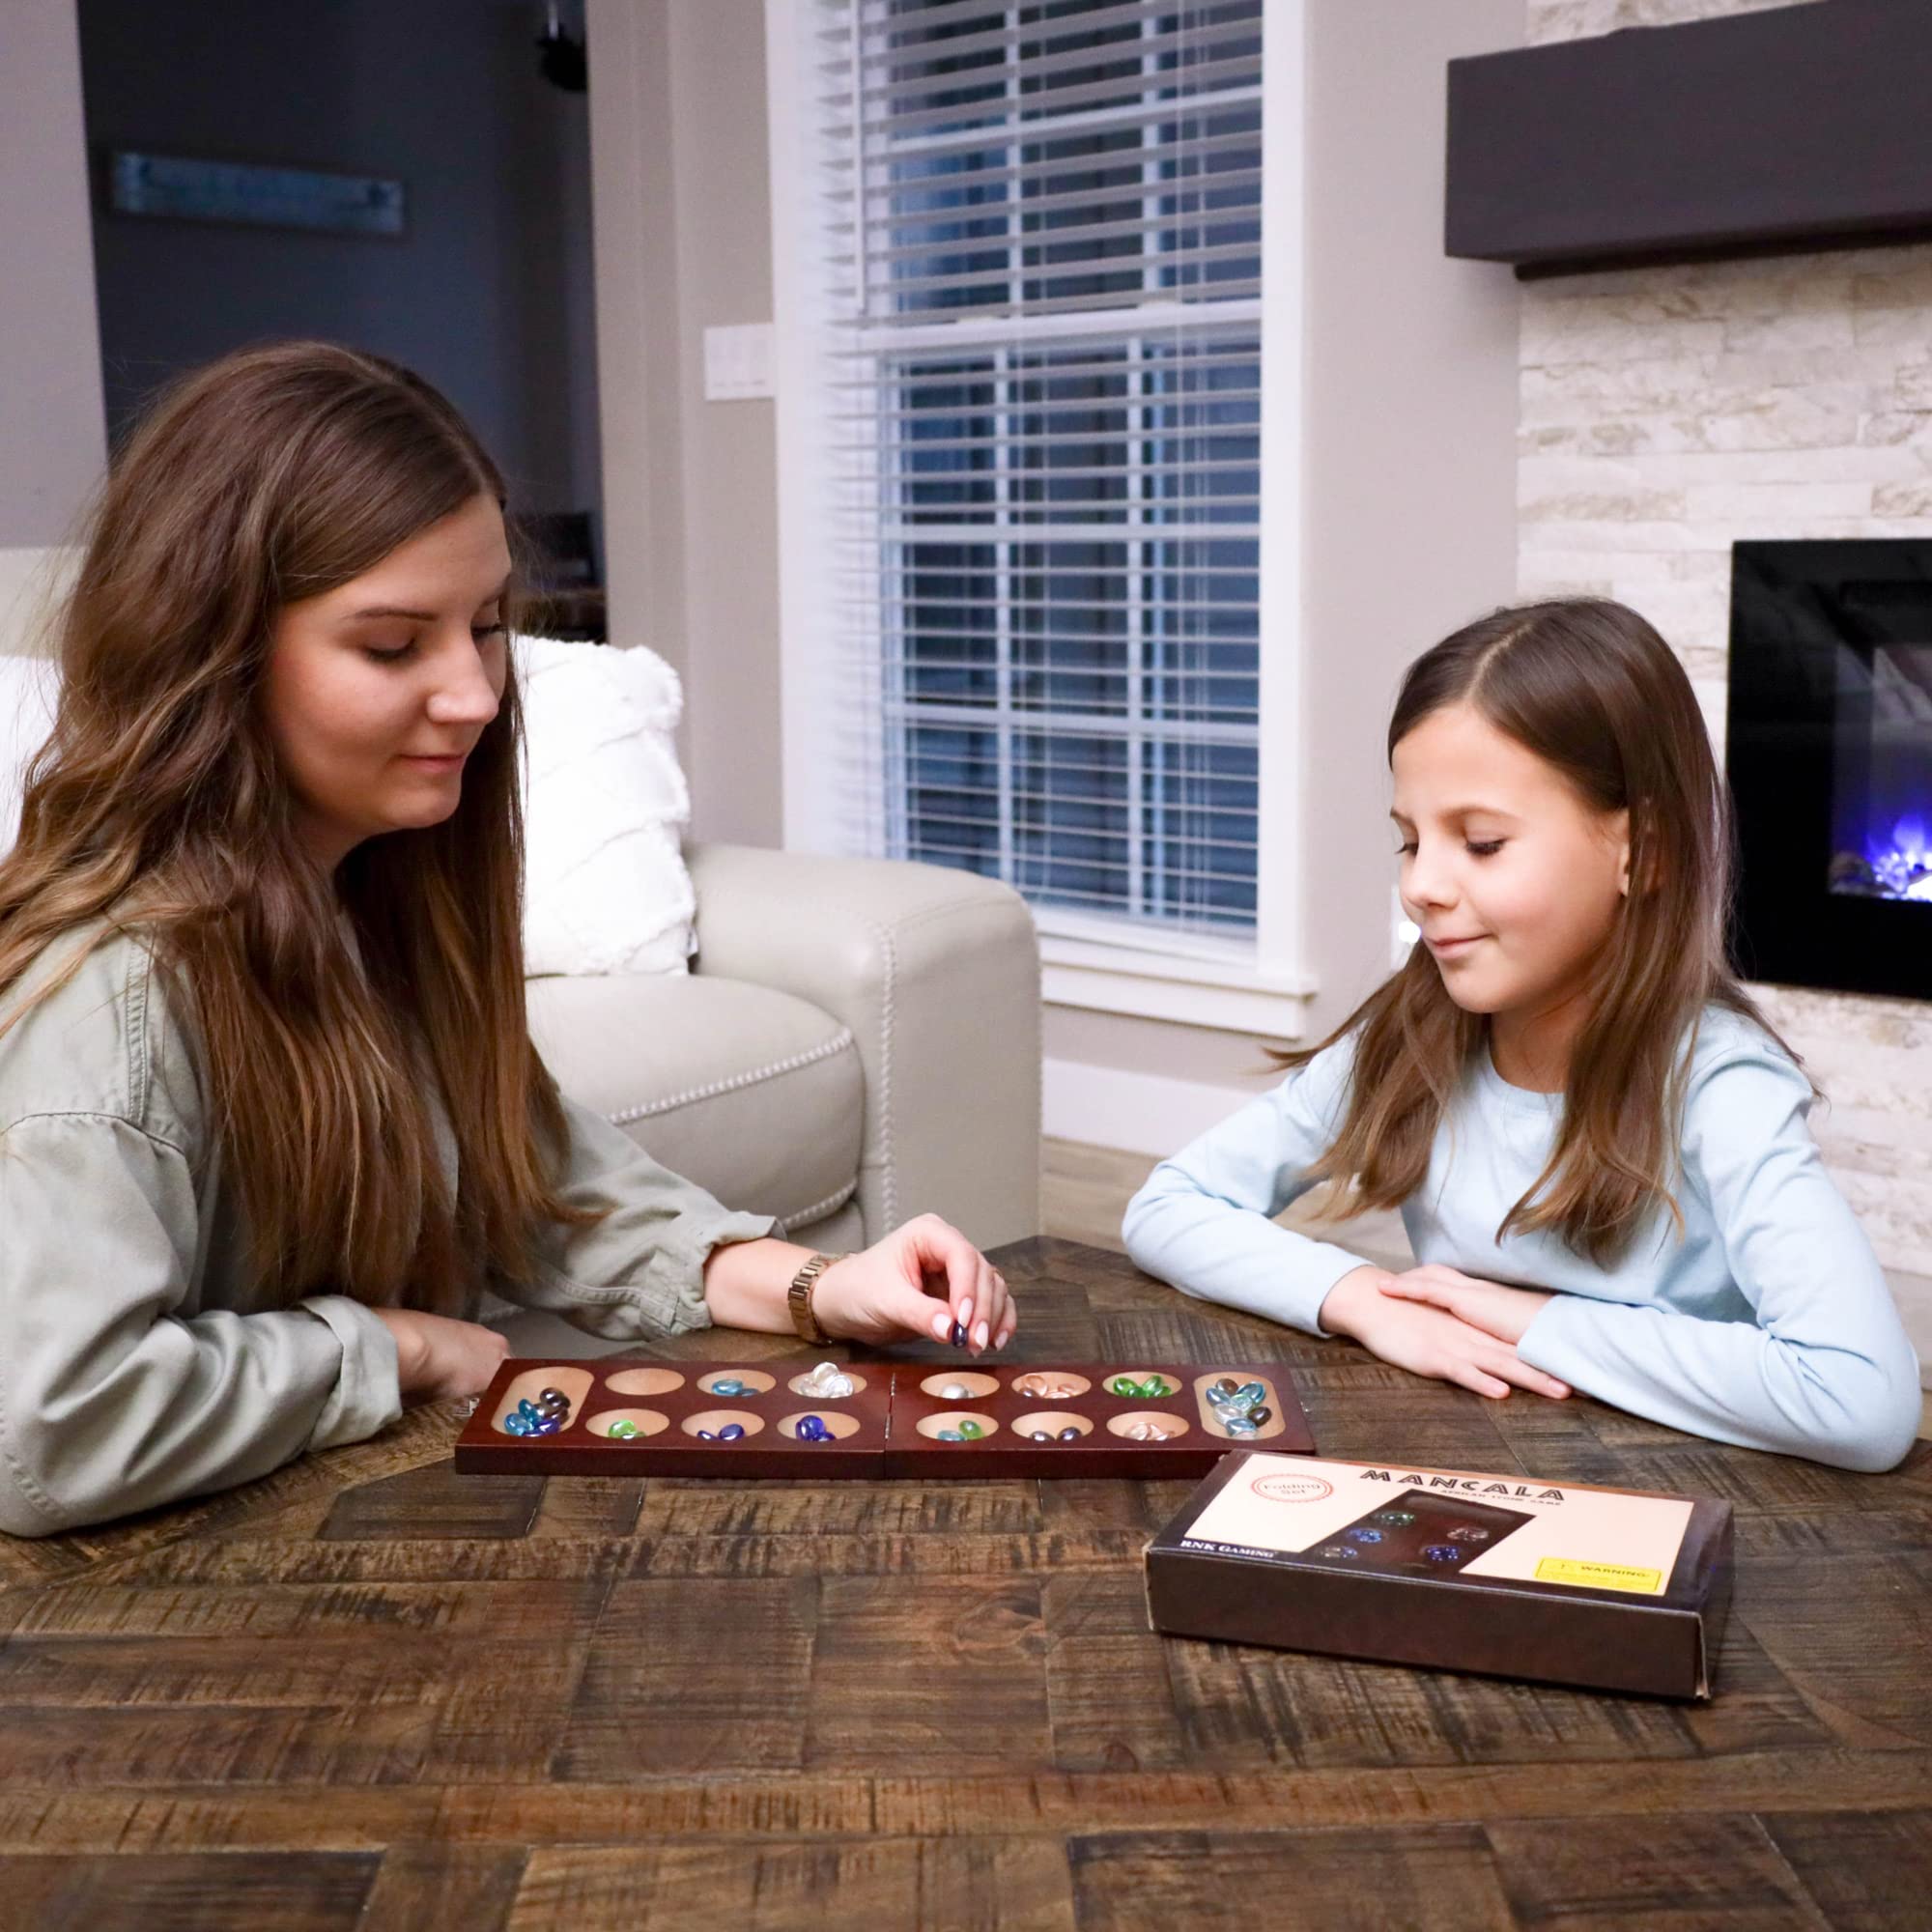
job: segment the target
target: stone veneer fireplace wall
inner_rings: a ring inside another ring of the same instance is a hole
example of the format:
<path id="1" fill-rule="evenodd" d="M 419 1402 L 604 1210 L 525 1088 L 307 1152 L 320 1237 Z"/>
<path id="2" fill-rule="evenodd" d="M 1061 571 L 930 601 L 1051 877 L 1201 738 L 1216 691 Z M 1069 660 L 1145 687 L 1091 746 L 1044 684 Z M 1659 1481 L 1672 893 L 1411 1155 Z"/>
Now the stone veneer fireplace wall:
<path id="1" fill-rule="evenodd" d="M 1732 542 L 1741 538 L 1932 537 L 1932 243 L 1532 280 L 1522 285 L 1519 585 L 1521 595 L 1610 594 L 1640 610 L 1681 652 L 1721 745 Z M 1804 1056 L 1832 1103 L 1812 1118 L 1826 1159 L 1889 1267 L 1932 1276 L 1932 1003 L 1760 988 L 1771 1018 Z M 1534 43 L 1758 10 L 1761 0 L 1528 0 L 1528 38 Z"/>

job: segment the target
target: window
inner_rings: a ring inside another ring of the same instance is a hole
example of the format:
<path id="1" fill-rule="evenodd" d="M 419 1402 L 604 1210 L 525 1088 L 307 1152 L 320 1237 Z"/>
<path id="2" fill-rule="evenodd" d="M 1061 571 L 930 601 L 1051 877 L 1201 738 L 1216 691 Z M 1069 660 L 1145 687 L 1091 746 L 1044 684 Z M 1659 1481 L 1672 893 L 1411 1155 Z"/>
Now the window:
<path id="1" fill-rule="evenodd" d="M 787 681 L 794 675 L 794 613 L 815 700 L 786 710 L 810 734 L 813 799 L 802 841 L 957 866 L 1009 881 L 1031 900 L 1044 934 L 1250 967 L 1284 951 L 1261 859 L 1267 781 L 1260 756 L 1264 685 L 1263 181 L 1264 0 L 772 0 L 774 75 L 789 52 L 786 111 L 774 110 L 775 242 L 780 286 L 781 519 L 786 529 Z"/>

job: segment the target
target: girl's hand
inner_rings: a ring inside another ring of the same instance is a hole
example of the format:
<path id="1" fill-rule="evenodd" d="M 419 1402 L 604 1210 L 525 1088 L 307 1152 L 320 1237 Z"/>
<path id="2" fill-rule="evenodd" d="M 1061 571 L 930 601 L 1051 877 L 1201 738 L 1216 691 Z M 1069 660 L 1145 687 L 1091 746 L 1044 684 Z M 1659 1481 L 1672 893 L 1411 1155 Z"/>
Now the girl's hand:
<path id="1" fill-rule="evenodd" d="M 1560 1400 L 1571 1392 L 1568 1385 L 1520 1360 L 1511 1344 L 1443 1309 L 1393 1294 L 1387 1288 L 1396 1278 L 1384 1270 L 1365 1266 L 1341 1277 L 1322 1303 L 1319 1318 L 1325 1328 L 1351 1336 L 1381 1359 L 1415 1374 L 1454 1383 L 1494 1400 L 1506 1397 L 1514 1386 Z"/>
<path id="2" fill-rule="evenodd" d="M 1406 1300 L 1427 1303 L 1512 1346 L 1520 1341 L 1539 1312 L 1554 1297 L 1548 1293 L 1520 1289 L 1470 1277 L 1443 1264 L 1429 1264 L 1398 1274 L 1385 1275 L 1379 1283 L 1380 1293 Z"/>
<path id="3" fill-rule="evenodd" d="M 413 1310 L 379 1308 L 371 1310 L 389 1330 L 397 1346 L 401 1396 L 405 1405 L 478 1395 L 485 1389 L 509 1350 L 506 1338 L 486 1326 Z"/>
<path id="4" fill-rule="evenodd" d="M 821 1328 L 834 1337 L 878 1343 L 911 1332 L 945 1342 L 956 1323 L 965 1326 L 972 1353 L 1006 1346 L 1016 1328 L 1017 1315 L 1003 1278 L 962 1234 L 929 1213 L 910 1220 L 871 1247 L 837 1262 L 820 1276 L 813 1293 L 813 1311 Z"/>

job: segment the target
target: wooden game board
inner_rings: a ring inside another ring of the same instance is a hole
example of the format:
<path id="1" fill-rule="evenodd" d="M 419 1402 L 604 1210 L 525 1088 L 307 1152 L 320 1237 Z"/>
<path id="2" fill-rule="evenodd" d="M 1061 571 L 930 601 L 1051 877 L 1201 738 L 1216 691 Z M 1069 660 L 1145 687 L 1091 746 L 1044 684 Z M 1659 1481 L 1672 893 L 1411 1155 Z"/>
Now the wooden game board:
<path id="1" fill-rule="evenodd" d="M 994 1364 L 956 1368 L 870 1362 L 840 1365 L 860 1385 L 846 1399 L 808 1398 L 794 1387 L 811 1369 L 803 1362 L 751 1365 L 608 1358 L 592 1363 L 504 1362 L 457 1442 L 454 1466 L 465 1473 L 688 1475 L 752 1478 L 1194 1477 L 1208 1472 L 1232 1447 L 1256 1445 L 1280 1453 L 1311 1453 L 1315 1447 L 1299 1404 L 1275 1364 Z M 1222 1377 L 1262 1383 L 1270 1419 L 1255 1434 L 1231 1434 L 1207 1399 L 1206 1389 Z M 545 1387 L 560 1390 L 571 1402 L 565 1427 L 553 1436 L 521 1436 L 505 1432 L 503 1421 Z M 1172 1392 L 1160 1399 L 1117 1396 L 1110 1385 L 1122 1375 L 1140 1385 L 1158 1376 Z M 796 1438 L 795 1424 L 807 1414 L 817 1414 L 837 1439 L 816 1444 Z M 984 1431 L 976 1440 L 941 1441 L 936 1432 L 970 1419 Z M 1122 1430 L 1149 1419 L 1174 1432 L 1162 1440 L 1137 1440 Z M 696 1430 L 743 1425 L 745 1437 L 728 1441 L 699 1439 Z M 1042 1399 L 1036 1378 L 1082 1385 L 1068 1397 Z M 735 1377 L 751 1393 L 718 1398 L 710 1385 Z M 606 1432 L 623 1418 L 647 1433 L 623 1440 Z M 963 1400 L 938 1393 L 950 1385 L 967 1389 Z M 1078 1439 L 1058 1439 L 1064 1428 L 1080 1428 Z M 1044 1427 L 1055 1439 L 1032 1439 Z"/>

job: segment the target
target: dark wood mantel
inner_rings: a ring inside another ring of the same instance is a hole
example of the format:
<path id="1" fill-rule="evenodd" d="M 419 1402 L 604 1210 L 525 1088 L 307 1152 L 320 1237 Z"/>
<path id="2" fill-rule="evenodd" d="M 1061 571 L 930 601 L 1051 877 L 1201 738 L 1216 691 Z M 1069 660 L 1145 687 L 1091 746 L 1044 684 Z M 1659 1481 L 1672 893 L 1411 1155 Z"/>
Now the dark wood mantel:
<path id="1" fill-rule="evenodd" d="M 1523 275 L 1639 263 L 1910 241 L 1932 235 L 1932 119 L 1925 93 L 1932 63 L 1932 5 L 1922 0 L 1812 0 L 1758 13 L 1469 57 L 1449 62 L 1445 248 L 1448 255 L 1510 263 Z"/>

